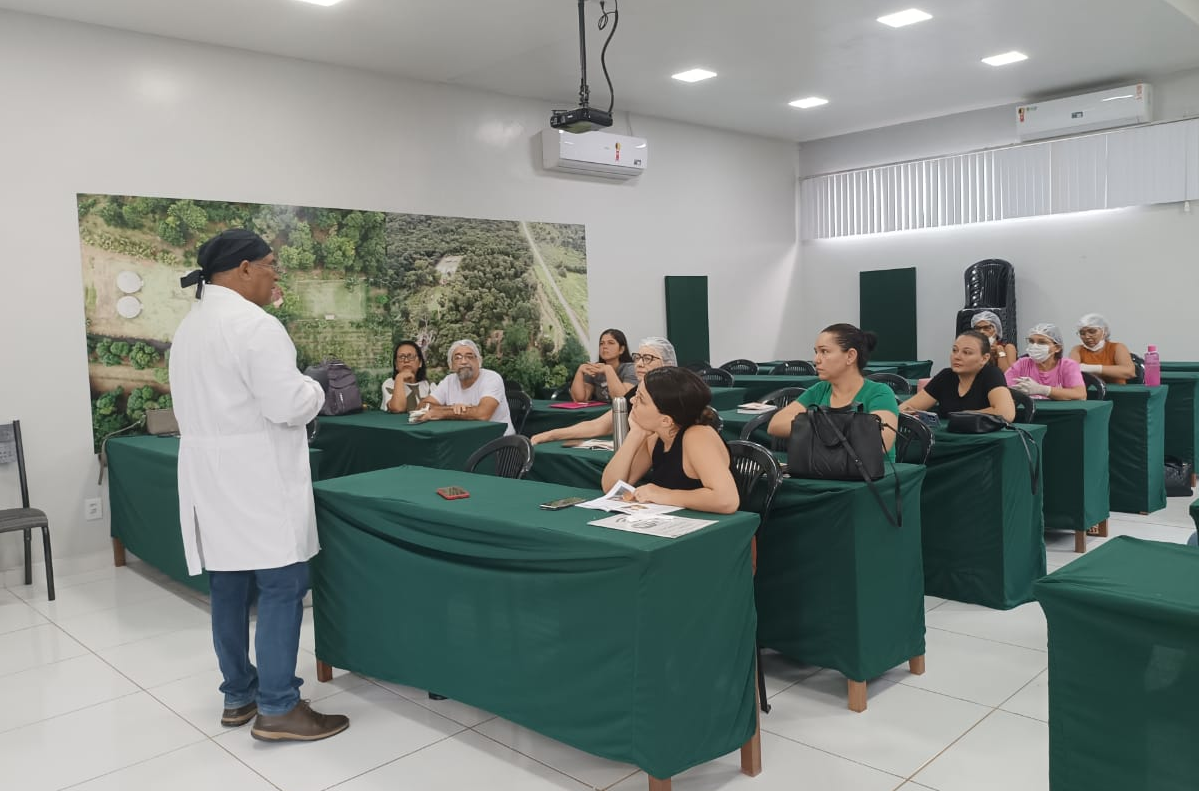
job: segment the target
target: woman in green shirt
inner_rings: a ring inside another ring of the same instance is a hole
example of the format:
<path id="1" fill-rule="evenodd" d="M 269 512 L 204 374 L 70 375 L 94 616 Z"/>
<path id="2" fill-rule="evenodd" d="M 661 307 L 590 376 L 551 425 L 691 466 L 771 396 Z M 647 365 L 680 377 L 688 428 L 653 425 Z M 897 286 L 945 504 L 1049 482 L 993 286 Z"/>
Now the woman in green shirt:
<path id="1" fill-rule="evenodd" d="M 813 361 L 821 381 L 809 388 L 793 403 L 775 413 L 768 426 L 768 432 L 773 436 L 784 438 L 790 437 L 792 422 L 795 416 L 813 404 L 835 408 L 845 407 L 860 402 L 866 411 L 879 417 L 883 424 L 882 439 L 889 460 L 894 461 L 893 446 L 898 419 L 898 405 L 893 391 L 885 384 L 866 379 L 863 375 L 870 353 L 877 345 L 877 337 L 873 332 L 863 331 L 852 324 L 840 323 L 825 328 L 818 337 L 814 349 Z"/>

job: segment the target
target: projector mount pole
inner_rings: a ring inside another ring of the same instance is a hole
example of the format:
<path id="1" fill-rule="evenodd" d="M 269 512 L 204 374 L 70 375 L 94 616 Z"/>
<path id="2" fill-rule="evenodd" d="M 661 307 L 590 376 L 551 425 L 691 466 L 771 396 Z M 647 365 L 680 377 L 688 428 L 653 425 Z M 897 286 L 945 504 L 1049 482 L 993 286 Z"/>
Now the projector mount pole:
<path id="1" fill-rule="evenodd" d="M 586 0 L 578 0 L 579 45 L 580 49 L 581 77 L 579 96 L 580 106 L 586 109 L 589 105 L 589 88 L 587 84 L 587 68 L 585 18 L 584 8 Z"/>

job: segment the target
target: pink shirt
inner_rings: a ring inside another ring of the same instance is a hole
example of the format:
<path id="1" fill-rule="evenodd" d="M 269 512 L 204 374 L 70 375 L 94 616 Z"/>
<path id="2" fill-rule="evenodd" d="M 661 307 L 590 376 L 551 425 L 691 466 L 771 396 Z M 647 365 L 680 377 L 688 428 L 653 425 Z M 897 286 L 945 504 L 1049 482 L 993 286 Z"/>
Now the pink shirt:
<path id="1" fill-rule="evenodd" d="M 1020 377 L 1027 377 L 1038 383 L 1052 387 L 1070 388 L 1084 385 L 1079 363 L 1068 357 L 1063 357 L 1054 368 L 1043 372 L 1032 359 L 1027 357 L 1021 357 L 1004 373 L 1008 384 L 1012 386 Z M 1035 398 L 1044 398 L 1044 396 L 1031 396 Z"/>

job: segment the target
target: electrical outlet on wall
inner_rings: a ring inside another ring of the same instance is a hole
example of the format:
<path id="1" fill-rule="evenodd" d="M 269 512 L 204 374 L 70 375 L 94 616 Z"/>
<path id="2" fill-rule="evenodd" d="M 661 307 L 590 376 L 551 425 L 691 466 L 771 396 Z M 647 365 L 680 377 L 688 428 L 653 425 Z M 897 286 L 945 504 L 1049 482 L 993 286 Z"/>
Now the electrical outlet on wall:
<path id="1" fill-rule="evenodd" d="M 84 512 L 86 520 L 100 520 L 103 516 L 103 508 L 101 498 L 89 498 L 84 501 Z"/>

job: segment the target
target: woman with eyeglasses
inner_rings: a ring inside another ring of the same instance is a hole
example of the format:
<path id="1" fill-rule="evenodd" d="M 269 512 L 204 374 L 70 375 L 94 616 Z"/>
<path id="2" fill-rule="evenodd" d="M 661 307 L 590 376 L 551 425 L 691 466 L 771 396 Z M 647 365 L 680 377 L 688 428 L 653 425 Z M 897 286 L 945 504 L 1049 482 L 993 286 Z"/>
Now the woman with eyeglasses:
<path id="1" fill-rule="evenodd" d="M 1063 358 L 1063 338 L 1057 326 L 1051 323 L 1041 323 L 1033 327 L 1028 334 L 1025 352 L 1029 356 L 1019 358 L 1005 374 L 1008 385 L 1035 399 L 1066 400 L 1087 400 L 1086 388 L 1082 378 L 1079 363 L 1069 357 Z"/>
<path id="2" fill-rule="evenodd" d="M 626 499 L 642 503 L 653 503 L 723 514 L 735 512 L 739 503 L 739 494 L 730 470 L 730 458 L 726 445 L 712 425 L 711 392 L 706 383 L 694 372 L 684 368 L 672 367 L 647 372 L 631 401 L 629 432 L 625 441 L 605 467 L 601 485 L 606 492 L 620 480 L 635 484 L 648 476 L 648 483 L 639 486 Z"/>
<path id="3" fill-rule="evenodd" d="M 1098 313 L 1085 314 L 1079 321 L 1077 332 L 1081 342 L 1070 351 L 1070 358 L 1080 363 L 1081 370 L 1096 375 L 1108 384 L 1124 384 L 1136 375 L 1135 364 L 1128 349 L 1124 344 L 1110 341 L 1110 329 L 1104 317 Z"/>
<path id="4" fill-rule="evenodd" d="M 997 366 L 1001 372 L 1006 372 L 1019 356 L 1015 345 L 1004 339 L 1002 324 L 998 315 L 991 311 L 980 311 L 971 318 L 971 328 L 980 332 L 989 339 L 990 344 L 993 348 L 988 362 Z"/>
<path id="5" fill-rule="evenodd" d="M 664 338 L 652 336 L 644 339 L 640 342 L 638 352 L 631 355 L 637 382 L 641 381 L 649 371 L 678 365 L 673 345 Z M 550 441 L 595 438 L 613 435 L 613 413 L 609 410 L 598 417 L 569 426 L 550 430 L 533 435 L 530 439 L 534 445 Z M 634 385 L 625 395 L 630 399 L 635 393 L 638 385 Z"/>
<path id="6" fill-rule="evenodd" d="M 613 397 L 626 396 L 638 382 L 634 363 L 628 349 L 627 338 L 621 330 L 609 328 L 600 335 L 598 363 L 586 362 L 578 367 L 570 388 L 572 398 L 578 402 L 596 400 L 610 403 Z"/>
<path id="7" fill-rule="evenodd" d="M 402 340 L 396 346 L 393 353 L 393 377 L 386 380 L 382 385 L 381 409 L 392 413 L 404 413 L 416 408 L 421 399 L 429 395 L 432 389 L 426 378 L 427 374 L 423 353 L 414 340 Z M 397 382 L 402 385 L 397 388 Z"/>

